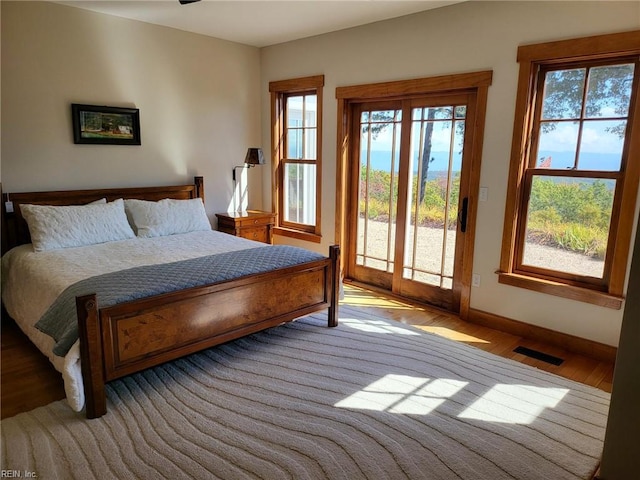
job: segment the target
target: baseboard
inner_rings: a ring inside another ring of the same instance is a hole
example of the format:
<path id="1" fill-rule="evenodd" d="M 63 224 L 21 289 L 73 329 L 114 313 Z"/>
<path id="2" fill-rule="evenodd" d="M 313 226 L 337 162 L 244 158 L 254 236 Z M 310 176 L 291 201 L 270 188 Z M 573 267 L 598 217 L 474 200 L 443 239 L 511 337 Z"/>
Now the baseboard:
<path id="1" fill-rule="evenodd" d="M 537 326 L 529 324 L 483 311 L 471 308 L 468 316 L 467 321 L 501 331 L 533 340 L 541 341 L 560 348 L 595 359 L 608 362 L 615 362 L 617 348 L 615 347 Z"/>

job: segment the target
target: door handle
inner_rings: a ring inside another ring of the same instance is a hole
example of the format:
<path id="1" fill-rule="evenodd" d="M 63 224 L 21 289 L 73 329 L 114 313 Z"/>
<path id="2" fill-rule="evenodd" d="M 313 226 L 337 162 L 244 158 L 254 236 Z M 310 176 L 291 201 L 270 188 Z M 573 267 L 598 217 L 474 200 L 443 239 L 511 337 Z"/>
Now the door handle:
<path id="1" fill-rule="evenodd" d="M 468 197 L 464 197 L 462 201 L 462 208 L 460 214 L 460 228 L 462 233 L 465 233 L 467 228 L 467 224 L 468 204 Z"/>

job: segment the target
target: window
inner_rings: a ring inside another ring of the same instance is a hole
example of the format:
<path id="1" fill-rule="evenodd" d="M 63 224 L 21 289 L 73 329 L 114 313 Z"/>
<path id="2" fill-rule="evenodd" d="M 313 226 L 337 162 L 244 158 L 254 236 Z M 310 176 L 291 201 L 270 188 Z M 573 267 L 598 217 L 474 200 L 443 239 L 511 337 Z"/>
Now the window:
<path id="1" fill-rule="evenodd" d="M 640 31 L 520 47 L 518 51 L 520 71 L 501 262 L 499 282 L 614 308 L 621 307 L 636 205 L 640 167 L 640 110 L 637 96 L 640 73 Z"/>
<path id="2" fill-rule="evenodd" d="M 274 156 L 275 182 L 274 207 L 278 215 L 277 234 L 313 241 L 320 242 L 320 206 L 322 98 L 322 89 L 324 82 L 324 75 L 269 83 L 269 88 L 271 95 L 272 117 L 272 140 Z"/>

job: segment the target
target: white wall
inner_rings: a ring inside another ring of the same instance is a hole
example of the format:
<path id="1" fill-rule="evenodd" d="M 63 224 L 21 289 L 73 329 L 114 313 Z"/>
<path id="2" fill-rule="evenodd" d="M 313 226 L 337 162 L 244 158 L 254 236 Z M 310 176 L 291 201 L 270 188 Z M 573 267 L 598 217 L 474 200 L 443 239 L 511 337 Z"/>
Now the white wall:
<path id="1" fill-rule="evenodd" d="M 259 80 L 260 74 L 259 49 L 173 29 L 44 2 L 2 2 L 2 142 L 1 146 L 3 191 L 7 192 L 106 187 L 166 185 L 191 182 L 194 175 L 205 176 L 206 207 L 212 221 L 215 212 L 227 210 L 232 200 L 232 167 L 243 163 L 246 149 L 260 144 Z M 142 146 L 74 145 L 71 126 L 71 103 L 135 107 L 140 109 Z M 259 173 L 251 191 L 260 203 L 262 195 Z"/>
<path id="2" fill-rule="evenodd" d="M 265 48 L 261 52 L 262 96 L 262 146 L 270 145 L 268 82 L 317 74 L 325 74 L 323 139 L 322 244 L 304 244 L 323 252 L 334 242 L 336 151 L 336 110 L 335 87 L 493 69 L 493 82 L 489 92 L 480 184 L 489 189 L 489 201 L 479 204 L 475 250 L 474 272 L 481 275 L 481 288 L 472 288 L 471 307 L 477 309 L 611 345 L 617 345 L 621 324 L 622 312 L 499 284 L 495 272 L 499 263 L 518 71 L 516 53 L 519 45 L 637 29 L 640 25 L 640 2 L 468 2 L 334 33 Z M 271 205 L 270 172 L 264 172 L 264 205 Z M 278 241 L 294 243 L 281 236 Z"/>

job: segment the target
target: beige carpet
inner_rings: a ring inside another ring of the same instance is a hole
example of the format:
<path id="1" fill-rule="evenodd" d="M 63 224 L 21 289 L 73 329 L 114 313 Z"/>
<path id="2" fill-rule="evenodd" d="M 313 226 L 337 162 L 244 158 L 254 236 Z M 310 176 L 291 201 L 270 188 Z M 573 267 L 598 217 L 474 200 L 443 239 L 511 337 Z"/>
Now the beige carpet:
<path id="1" fill-rule="evenodd" d="M 62 401 L 2 421 L 1 468 L 36 474 L 38 479 L 182 479 L 404 479 L 588 479 L 598 465 L 610 395 L 455 342 L 375 318 L 370 313 L 348 306 L 340 308 L 340 327 L 328 330 L 324 314 L 318 314 L 109 384 L 107 416 L 89 421 L 71 411 Z"/>

